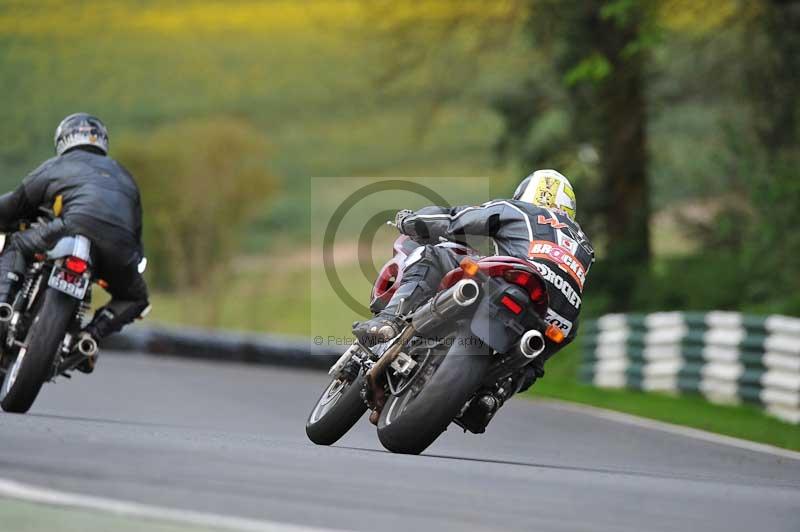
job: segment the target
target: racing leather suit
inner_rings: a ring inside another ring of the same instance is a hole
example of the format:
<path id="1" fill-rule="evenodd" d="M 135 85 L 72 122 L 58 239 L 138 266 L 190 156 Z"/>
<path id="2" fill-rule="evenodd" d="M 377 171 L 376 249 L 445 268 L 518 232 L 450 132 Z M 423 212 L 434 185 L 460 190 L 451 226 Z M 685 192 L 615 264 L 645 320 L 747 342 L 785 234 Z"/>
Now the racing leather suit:
<path id="1" fill-rule="evenodd" d="M 9 302 L 24 275 L 26 264 L 37 254 L 51 249 L 62 236 L 81 234 L 92 240 L 96 273 L 109 284 L 107 288 L 113 299 L 98 311 L 87 329 L 97 340 L 117 331 L 140 315 L 148 306 L 148 293 L 145 281 L 137 268 L 144 255 L 141 241 L 142 213 L 139 190 L 131 175 L 118 163 L 109 157 L 78 148 L 48 160 L 28 175 L 17 189 L 0 196 L 0 229 L 13 232 L 20 220 L 32 220 L 41 214 L 39 208 L 50 209 L 60 203 L 60 211 L 53 220 L 33 228 L 8 235 L 5 248 L 0 256 L 0 299 Z"/>
<path id="2" fill-rule="evenodd" d="M 494 200 L 479 206 L 467 206 L 451 208 L 427 207 L 404 218 L 397 229 L 425 245 L 418 256 L 410 256 L 400 286 L 383 314 L 387 316 L 395 313 L 400 300 L 404 300 L 404 314 L 434 295 L 443 276 L 459 265 L 459 258 L 446 248 L 434 245 L 442 238 L 469 244 L 470 237 L 488 237 L 494 245 L 494 254 L 509 256 L 529 260 L 538 270 L 545 282 L 550 303 L 545 320 L 561 328 L 566 339 L 558 345 L 549 342 L 545 351 L 532 366 L 533 371 L 521 385 L 520 390 L 529 387 L 537 377 L 543 376 L 543 363 L 557 351 L 573 340 L 576 334 L 586 276 L 594 260 L 594 249 L 579 225 L 561 211 L 542 208 L 529 203 L 513 200 Z"/>

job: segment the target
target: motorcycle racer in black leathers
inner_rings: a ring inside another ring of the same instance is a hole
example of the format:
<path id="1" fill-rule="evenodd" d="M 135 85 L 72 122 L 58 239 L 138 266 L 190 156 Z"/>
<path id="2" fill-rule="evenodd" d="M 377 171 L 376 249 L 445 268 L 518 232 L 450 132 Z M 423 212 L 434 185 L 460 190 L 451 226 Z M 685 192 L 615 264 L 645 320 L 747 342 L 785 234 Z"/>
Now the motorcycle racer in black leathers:
<path id="1" fill-rule="evenodd" d="M 98 274 L 107 284 L 106 288 L 112 297 L 110 302 L 96 312 L 91 322 L 83 332 L 98 340 L 114 332 L 143 314 L 149 308 L 147 287 L 138 267 L 144 256 L 141 240 L 142 224 L 142 211 L 138 187 L 132 177 L 119 163 L 107 156 L 108 138 L 106 128 L 99 119 L 83 112 L 67 116 L 56 129 L 55 139 L 56 155 L 31 172 L 17 189 L 0 196 L 0 229 L 8 232 L 18 230 L 19 221 L 36 219 L 43 207 L 52 213 L 53 219 L 46 223 L 8 235 L 0 259 L 0 305 L 9 305 L 21 283 L 27 266 L 34 255 L 51 249 L 63 236 L 81 234 L 91 240 L 96 256 Z M 77 369 L 90 373 L 94 366 L 94 359 L 90 359 Z"/>
<path id="2" fill-rule="evenodd" d="M 372 319 L 354 324 L 353 331 L 357 338 L 368 345 L 387 341 L 397 335 L 404 325 L 399 310 L 406 315 L 434 295 L 444 274 L 459 266 L 460 257 L 436 244 L 441 238 L 464 242 L 471 236 L 490 238 L 494 246 L 494 254 L 526 259 L 536 266 L 545 282 L 550 303 L 545 320 L 563 330 L 566 339 L 559 345 L 549 342 L 543 354 L 527 367 L 518 384 L 518 392 L 527 389 L 539 377 L 544 376 L 543 363 L 576 336 L 586 276 L 594 260 L 594 248 L 574 218 L 576 205 L 574 192 L 567 178 L 553 170 L 539 170 L 525 178 L 518 187 L 512 199 L 494 200 L 481 205 L 450 208 L 440 207 L 426 207 L 417 212 L 399 211 L 395 220 L 398 230 L 425 245 L 416 261 L 407 265 L 401 283 L 385 309 Z"/>

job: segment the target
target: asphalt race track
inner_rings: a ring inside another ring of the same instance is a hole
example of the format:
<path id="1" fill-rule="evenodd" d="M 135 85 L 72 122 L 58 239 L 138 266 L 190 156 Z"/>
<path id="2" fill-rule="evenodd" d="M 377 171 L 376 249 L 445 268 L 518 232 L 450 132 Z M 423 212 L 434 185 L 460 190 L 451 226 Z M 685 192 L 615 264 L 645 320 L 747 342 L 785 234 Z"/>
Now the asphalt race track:
<path id="1" fill-rule="evenodd" d="M 465 435 L 452 429 L 420 457 L 392 455 L 382 449 L 365 417 L 336 447 L 316 447 L 305 438 L 305 417 L 326 382 L 324 373 L 129 355 L 105 354 L 95 374 L 47 385 L 29 415 L 0 415 L 0 477 L 42 487 L 168 507 L 291 524 L 338 529 L 402 531 L 428 530 L 643 531 L 800 531 L 800 460 L 754 451 L 620 423 L 549 404 L 517 400 L 506 406 L 483 436 Z"/>

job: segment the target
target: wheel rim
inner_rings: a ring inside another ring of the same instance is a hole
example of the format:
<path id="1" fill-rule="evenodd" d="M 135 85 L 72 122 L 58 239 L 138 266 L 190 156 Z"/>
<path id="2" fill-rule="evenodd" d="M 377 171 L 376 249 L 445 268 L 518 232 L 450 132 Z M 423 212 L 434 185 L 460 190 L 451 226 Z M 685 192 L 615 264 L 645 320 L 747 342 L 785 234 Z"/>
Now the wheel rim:
<path id="1" fill-rule="evenodd" d="M 0 400 L 4 400 L 10 391 L 16 381 L 19 371 L 27 351 L 25 348 L 21 348 L 15 358 L 14 362 L 7 371 L 6 376 L 3 382 L 2 390 L 0 392 Z"/>
<path id="2" fill-rule="evenodd" d="M 399 397 L 393 397 L 386 413 L 385 420 L 385 426 L 391 425 L 395 413 L 395 409 L 399 403 L 400 407 L 397 411 L 397 415 L 403 412 L 410 401 L 412 397 L 412 393 L 407 393 Z"/>
<path id="3" fill-rule="evenodd" d="M 388 408 L 385 408 L 386 413 L 384 417 L 384 423 L 386 426 L 391 425 L 392 421 L 402 414 L 410 403 L 417 397 L 424 387 L 424 384 L 435 374 L 444 358 L 427 356 L 426 360 L 431 362 L 420 369 L 408 379 L 422 381 L 419 383 L 413 383 L 413 385 L 399 396 L 392 396 L 389 400 Z M 420 374 L 419 371 L 426 371 L 424 375 Z"/>
<path id="4" fill-rule="evenodd" d="M 348 386 L 347 382 L 336 379 L 331 382 L 326 390 L 321 396 L 310 417 L 309 422 L 312 424 L 320 420 L 338 401 L 342 396 L 344 391 Z"/>

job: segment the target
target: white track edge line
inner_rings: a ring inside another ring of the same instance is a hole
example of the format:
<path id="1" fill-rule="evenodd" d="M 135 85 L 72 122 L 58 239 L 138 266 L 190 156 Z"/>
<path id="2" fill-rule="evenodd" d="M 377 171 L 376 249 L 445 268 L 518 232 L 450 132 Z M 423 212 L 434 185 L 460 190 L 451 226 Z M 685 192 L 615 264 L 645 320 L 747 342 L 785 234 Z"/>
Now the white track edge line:
<path id="1" fill-rule="evenodd" d="M 135 517 L 210 528 L 249 532 L 329 532 L 332 530 L 270 521 L 250 519 L 195 511 L 174 509 L 145 504 L 43 488 L 9 479 L 0 478 L 0 498 L 13 499 L 55 506 L 98 511 L 128 517 Z"/>
<path id="2" fill-rule="evenodd" d="M 573 412 L 580 413 L 620 423 L 679 435 L 708 442 L 756 452 L 764 453 L 800 461 L 800 452 L 790 450 L 767 444 L 760 443 L 698 429 L 655 420 L 593 406 L 548 398 L 536 398 L 535 401 L 553 408 Z"/>

